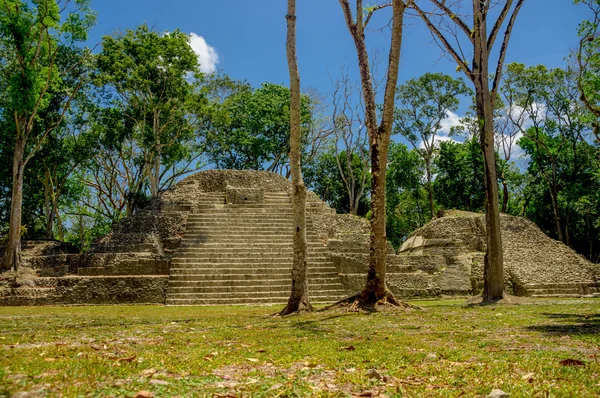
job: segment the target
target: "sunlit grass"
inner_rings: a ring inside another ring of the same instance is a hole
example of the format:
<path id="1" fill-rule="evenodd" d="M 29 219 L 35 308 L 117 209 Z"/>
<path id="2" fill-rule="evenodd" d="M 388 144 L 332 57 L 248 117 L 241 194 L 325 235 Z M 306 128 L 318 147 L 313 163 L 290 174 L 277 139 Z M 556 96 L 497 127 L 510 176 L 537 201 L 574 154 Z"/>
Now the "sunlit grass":
<path id="1" fill-rule="evenodd" d="M 572 300 L 554 303 L 539 301 L 532 305 L 465 308 L 459 300 L 417 302 L 425 311 L 384 312 L 375 314 L 328 312 L 281 318 L 268 316 L 281 308 L 275 307 L 163 307 L 157 306 L 0 308 L 0 395 L 8 396 L 21 391 L 36 391 L 39 396 L 132 396 L 140 390 L 148 390 L 159 396 L 211 396 L 215 394 L 238 396 L 343 396 L 368 393 L 395 396 L 483 396 L 498 387 L 514 396 L 595 396 L 600 394 L 600 369 L 596 357 L 600 352 L 600 300 Z M 583 366 L 562 366 L 560 360 L 573 359 L 583 362 Z"/>

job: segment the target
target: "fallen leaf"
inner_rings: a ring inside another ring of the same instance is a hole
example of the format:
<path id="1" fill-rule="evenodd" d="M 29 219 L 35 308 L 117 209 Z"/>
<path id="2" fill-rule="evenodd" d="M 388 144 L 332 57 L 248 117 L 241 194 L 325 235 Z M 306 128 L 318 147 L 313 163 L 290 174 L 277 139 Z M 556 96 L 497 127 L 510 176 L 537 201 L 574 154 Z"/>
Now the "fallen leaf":
<path id="1" fill-rule="evenodd" d="M 52 362 L 56 361 L 56 358 L 44 358 L 44 361 L 48 362 Z"/>
<path id="2" fill-rule="evenodd" d="M 165 386 L 171 384 L 168 382 L 163 380 L 157 379 L 151 379 L 149 382 L 150 384 L 157 385 Z"/>
<path id="3" fill-rule="evenodd" d="M 490 398 L 506 398 L 510 396 L 511 395 L 499 389 L 493 389 L 487 397 Z"/>
<path id="4" fill-rule="evenodd" d="M 262 349 L 260 349 L 255 352 L 259 353 L 263 353 L 268 352 L 266 350 L 261 348 Z"/>
<path id="5" fill-rule="evenodd" d="M 559 362 L 560 365 L 565 366 L 585 366 L 585 363 L 579 360 L 568 358 L 570 359 L 566 359 Z"/>
<path id="6" fill-rule="evenodd" d="M 349 345 L 351 346 L 343 347 L 339 350 L 343 350 L 352 351 L 356 350 L 356 349 L 353 345 Z"/>
<path id="7" fill-rule="evenodd" d="M 373 379 L 382 380 L 383 378 L 382 374 L 378 372 L 378 371 L 374 369 L 370 369 L 366 374 L 368 378 Z"/>
<path id="8" fill-rule="evenodd" d="M 148 369 L 146 369 L 141 372 L 142 376 L 150 376 L 156 373 L 157 372 L 156 369 L 152 368 Z"/>
<path id="9" fill-rule="evenodd" d="M 247 361 L 254 363 L 258 363 L 259 361 L 259 359 L 253 358 L 246 358 Z"/>
<path id="10" fill-rule="evenodd" d="M 119 358 L 115 361 L 120 362 L 130 362 L 134 361 L 137 357 L 137 355 L 133 355 L 133 356 L 121 358 Z"/>
<path id="11" fill-rule="evenodd" d="M 135 394 L 134 398 L 154 398 L 154 394 L 152 392 L 144 390 L 142 390 Z"/>
<path id="12" fill-rule="evenodd" d="M 522 376 L 523 381 L 524 380 L 526 380 L 530 383 L 532 383 L 534 380 L 534 373 L 528 373 Z"/>

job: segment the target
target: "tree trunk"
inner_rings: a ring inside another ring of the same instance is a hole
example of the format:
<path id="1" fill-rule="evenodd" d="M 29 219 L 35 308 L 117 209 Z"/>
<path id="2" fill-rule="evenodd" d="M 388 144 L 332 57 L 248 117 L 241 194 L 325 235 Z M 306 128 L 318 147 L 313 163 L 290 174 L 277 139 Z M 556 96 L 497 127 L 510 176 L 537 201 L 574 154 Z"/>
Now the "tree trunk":
<path id="1" fill-rule="evenodd" d="M 2 264 L 2 269 L 9 270 L 11 269 L 18 270 L 21 264 L 21 230 L 22 210 L 23 188 L 23 176 L 25 167 L 24 160 L 25 140 L 23 135 L 18 134 L 15 144 L 15 150 L 13 158 L 13 180 L 11 202 L 11 209 L 9 225 L 8 240 Z"/>
<path id="2" fill-rule="evenodd" d="M 372 188 L 371 203 L 371 232 L 369 268 L 365 287 L 358 297 L 364 305 L 370 306 L 382 301 L 400 305 L 386 285 L 387 250 L 385 201 L 386 189 L 386 172 L 388 153 L 388 149 L 392 128 L 395 95 L 397 83 L 402 40 L 403 21 L 406 4 L 401 0 L 392 0 L 393 12 L 392 29 L 385 91 L 382 111 L 381 122 L 377 124 L 377 109 L 367 47 L 365 41 L 364 11 L 361 3 L 357 3 L 357 14 L 355 22 L 348 0 L 339 0 L 344 14 L 347 26 L 355 44 L 361 78 L 361 83 L 365 108 L 365 123 L 369 139 L 371 154 Z"/>
<path id="3" fill-rule="evenodd" d="M 361 294 L 362 300 L 368 304 L 373 304 L 377 302 L 388 294 L 386 282 L 387 249 L 386 226 L 386 209 L 385 205 L 386 179 L 385 180 L 388 146 L 388 142 L 378 135 L 376 144 L 371 149 L 372 176 L 371 225 L 370 250 L 370 259 L 366 285 Z"/>
<path id="4" fill-rule="evenodd" d="M 286 307 L 281 311 L 280 315 L 286 315 L 303 310 L 312 310 L 309 298 L 307 271 L 307 247 L 306 224 L 306 188 L 303 181 L 301 167 L 300 138 L 300 79 L 298 68 L 296 50 L 296 0 L 288 0 L 288 12 L 286 16 L 287 24 L 287 39 L 286 48 L 290 79 L 290 151 L 289 155 L 293 189 L 292 205 L 294 222 L 292 280 L 291 293 Z"/>
<path id="5" fill-rule="evenodd" d="M 44 188 L 44 209 L 46 220 L 46 239 L 53 239 L 53 230 L 54 210 L 52 205 L 53 203 L 53 196 L 51 193 L 52 189 L 52 182 L 50 177 L 50 173 L 47 169 L 44 174 L 44 178 L 43 182 Z"/>
<path id="6" fill-rule="evenodd" d="M 431 160 L 427 158 L 426 164 L 427 182 L 430 210 L 431 215 L 431 219 L 434 219 L 436 215 L 435 213 L 435 209 L 433 192 L 432 185 L 431 164 Z"/>
<path id="7" fill-rule="evenodd" d="M 507 209 L 509 198 L 509 194 L 508 185 L 504 179 L 502 180 L 503 190 L 503 200 L 501 213 L 507 213 Z"/>
<path id="8" fill-rule="evenodd" d="M 160 173 L 161 155 L 160 132 L 160 111 L 156 109 L 153 112 L 153 131 L 155 142 L 155 146 L 154 153 L 152 157 L 151 163 L 147 165 L 147 172 L 149 180 L 151 196 L 153 197 L 157 197 L 159 193 L 160 187 Z"/>
<path id="9" fill-rule="evenodd" d="M 564 236 L 560 218 L 560 213 L 557 199 L 558 195 L 556 183 L 556 168 L 554 163 L 553 166 L 553 174 L 552 183 L 550 187 L 550 191 L 554 218 L 555 220 L 555 224 L 558 240 L 564 243 L 566 242 Z"/>
<path id="10" fill-rule="evenodd" d="M 483 301 L 488 302 L 502 299 L 504 295 L 503 251 L 499 210 L 498 188 L 495 159 L 493 123 L 493 107 L 487 79 L 488 73 L 483 71 L 478 77 L 476 85 L 477 107 L 477 114 L 480 125 L 481 144 L 484 155 L 485 170 L 486 210 L 486 225 L 487 251 L 485 256 Z"/>

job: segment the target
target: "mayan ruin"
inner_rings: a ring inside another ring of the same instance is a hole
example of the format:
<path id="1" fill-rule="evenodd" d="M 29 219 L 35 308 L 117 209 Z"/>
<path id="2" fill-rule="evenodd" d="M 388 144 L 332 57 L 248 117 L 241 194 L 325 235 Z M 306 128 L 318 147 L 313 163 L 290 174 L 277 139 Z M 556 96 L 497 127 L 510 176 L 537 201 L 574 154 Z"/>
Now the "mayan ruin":
<path id="1" fill-rule="evenodd" d="M 279 175 L 266 172 L 211 170 L 188 177 L 164 193 L 147 208 L 115 225 L 109 234 L 97 242 L 89 252 L 82 255 L 72 254 L 58 244 L 31 244 L 25 248 L 25 258 L 34 273 L 28 283 L 14 290 L 3 289 L 3 305 L 153 303 L 171 305 L 281 304 L 287 301 L 292 257 L 290 183 Z M 481 290 L 485 249 L 483 215 L 456 211 L 435 220 L 413 233 L 396 254 L 390 244 L 388 256 L 388 284 L 395 295 L 402 298 L 456 296 L 469 296 Z M 592 296 L 597 292 L 600 269 L 563 244 L 545 236 L 533 223 L 519 217 L 502 216 L 502 230 L 505 244 L 506 290 L 514 295 L 540 297 L 571 297 Z M 307 205 L 309 247 L 308 268 L 311 296 L 314 303 L 332 303 L 358 292 L 364 285 L 369 256 L 368 225 L 364 219 L 349 215 L 339 215 L 311 192 Z"/>

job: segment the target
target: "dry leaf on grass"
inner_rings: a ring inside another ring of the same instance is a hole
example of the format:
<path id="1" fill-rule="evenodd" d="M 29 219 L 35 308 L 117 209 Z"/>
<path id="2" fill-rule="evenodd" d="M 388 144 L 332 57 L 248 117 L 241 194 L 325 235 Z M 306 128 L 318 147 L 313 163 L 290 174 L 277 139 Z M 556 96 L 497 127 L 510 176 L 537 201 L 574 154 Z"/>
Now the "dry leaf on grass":
<path id="1" fill-rule="evenodd" d="M 570 359 L 561 360 L 559 363 L 560 365 L 565 366 L 585 366 L 585 363 L 579 360 L 568 358 Z"/>

